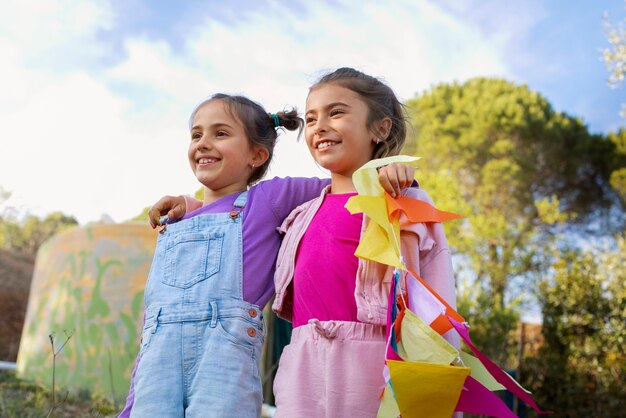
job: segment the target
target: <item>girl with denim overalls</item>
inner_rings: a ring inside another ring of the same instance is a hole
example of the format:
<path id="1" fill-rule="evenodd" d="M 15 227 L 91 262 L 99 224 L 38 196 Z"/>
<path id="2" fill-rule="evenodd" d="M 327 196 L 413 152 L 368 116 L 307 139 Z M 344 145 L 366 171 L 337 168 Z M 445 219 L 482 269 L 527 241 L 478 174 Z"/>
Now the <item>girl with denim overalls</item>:
<path id="1" fill-rule="evenodd" d="M 329 180 L 295 178 L 273 179 L 252 185 L 266 173 L 280 126 L 295 131 L 303 125 L 296 111 L 269 114 L 259 105 L 243 97 L 218 94 L 202 102 L 193 112 L 190 119 L 191 140 L 188 155 L 192 170 L 204 187 L 204 202 L 177 222 L 177 208 L 185 208 L 184 198 L 164 197 L 150 212 L 151 221 L 156 227 L 159 215 L 169 213 L 169 220 L 162 226 L 145 290 L 145 314 L 141 345 L 135 366 L 126 405 L 120 417 L 259 417 L 261 412 L 262 394 L 259 364 L 264 335 L 262 308 L 274 294 L 273 277 L 276 257 L 281 238 L 276 229 L 293 208 L 317 195 Z"/>
<path id="2" fill-rule="evenodd" d="M 385 380 L 383 375 L 386 348 L 385 331 L 389 293 L 393 267 L 357 258 L 354 254 L 369 220 L 361 214 L 351 215 L 345 207 L 346 201 L 357 193 L 351 177 L 353 173 L 370 160 L 398 154 L 404 143 L 406 132 L 403 107 L 389 87 L 377 79 L 350 68 L 341 68 L 325 76 L 310 88 L 306 103 L 305 134 L 307 145 L 317 163 L 331 172 L 331 184 L 324 189 L 319 197 L 296 208 L 283 223 L 281 230 L 285 235 L 278 257 L 275 278 L 276 297 L 272 308 L 277 314 L 293 323 L 292 340 L 283 350 L 274 384 L 276 407 L 275 417 L 376 417 Z M 412 224 L 401 219 L 401 247 L 406 265 L 418 274 L 454 308 L 455 304 L 455 288 L 450 253 L 441 224 Z M 427 194 L 418 187 L 412 187 L 402 192 L 407 196 L 432 203 Z M 452 331 L 445 335 L 457 348 L 460 342 Z"/>

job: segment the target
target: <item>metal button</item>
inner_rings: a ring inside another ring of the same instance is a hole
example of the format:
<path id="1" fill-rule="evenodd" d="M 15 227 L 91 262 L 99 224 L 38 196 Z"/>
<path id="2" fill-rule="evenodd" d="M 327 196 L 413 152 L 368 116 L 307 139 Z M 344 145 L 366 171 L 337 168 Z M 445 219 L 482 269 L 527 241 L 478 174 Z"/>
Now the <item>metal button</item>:
<path id="1" fill-rule="evenodd" d="M 257 333 L 256 329 L 251 327 L 249 328 L 248 328 L 247 332 L 250 337 L 255 337 Z"/>
<path id="2" fill-rule="evenodd" d="M 257 317 L 257 313 L 256 309 L 252 308 L 250 308 L 249 311 L 249 315 L 253 318 Z"/>

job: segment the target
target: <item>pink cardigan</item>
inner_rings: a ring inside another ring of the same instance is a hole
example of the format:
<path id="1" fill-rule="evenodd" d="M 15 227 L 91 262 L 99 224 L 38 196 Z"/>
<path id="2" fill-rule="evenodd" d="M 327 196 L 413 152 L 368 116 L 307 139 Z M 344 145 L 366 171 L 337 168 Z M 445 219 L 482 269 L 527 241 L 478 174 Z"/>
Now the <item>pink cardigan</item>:
<path id="1" fill-rule="evenodd" d="M 442 225 L 438 223 L 423 223 L 411 224 L 403 214 L 400 220 L 402 253 L 406 265 L 421 277 L 443 298 L 455 309 L 456 305 L 455 280 L 451 260 L 451 256 Z M 278 230 L 285 235 L 278 254 L 275 281 L 276 296 L 272 308 L 279 316 L 291 321 L 293 297 L 289 292 L 289 286 L 293 278 L 296 252 L 303 234 L 321 205 L 324 195 L 330 191 L 330 186 L 326 186 L 319 197 L 303 204 L 292 211 Z M 355 297 L 357 306 L 357 317 L 359 321 L 381 325 L 386 325 L 388 298 L 394 268 L 389 266 L 367 260 L 359 259 L 356 281 Z M 425 201 L 432 205 L 432 201 L 426 192 L 418 187 L 406 189 L 405 196 Z M 364 215 L 361 237 L 370 220 Z M 450 336 L 454 343 L 458 346 L 457 338 Z"/>

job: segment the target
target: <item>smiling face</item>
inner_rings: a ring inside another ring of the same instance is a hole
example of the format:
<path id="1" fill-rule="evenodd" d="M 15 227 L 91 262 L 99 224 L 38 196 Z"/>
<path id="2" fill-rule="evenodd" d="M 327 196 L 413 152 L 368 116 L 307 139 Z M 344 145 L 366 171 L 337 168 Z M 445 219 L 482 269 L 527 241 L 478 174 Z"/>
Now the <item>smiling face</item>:
<path id="1" fill-rule="evenodd" d="M 311 90 L 307 98 L 305 119 L 306 123 L 305 133 L 306 141 L 312 156 L 322 167 L 329 170 L 334 175 L 349 177 L 360 167 L 372 158 L 376 138 L 368 126 L 368 108 L 365 102 L 353 91 L 335 84 L 323 84 Z"/>
<path id="2" fill-rule="evenodd" d="M 212 200 L 236 192 L 246 190 L 253 168 L 261 163 L 259 147 L 253 147 L 248 139 L 244 126 L 229 110 L 226 104 L 221 100 L 210 100 L 199 107 L 194 116 L 191 131 L 191 140 L 188 151 L 188 156 L 191 167 L 198 180 L 207 188 Z M 208 196 L 205 192 L 205 201 Z"/>

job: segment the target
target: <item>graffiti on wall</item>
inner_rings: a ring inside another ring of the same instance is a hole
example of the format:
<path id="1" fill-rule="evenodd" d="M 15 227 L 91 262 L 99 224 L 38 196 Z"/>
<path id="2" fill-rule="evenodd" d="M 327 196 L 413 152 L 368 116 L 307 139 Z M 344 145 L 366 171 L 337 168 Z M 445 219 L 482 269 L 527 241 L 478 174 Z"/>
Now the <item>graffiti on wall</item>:
<path id="1" fill-rule="evenodd" d="M 49 385 L 52 374 L 52 354 L 49 335 L 54 332 L 57 348 L 70 333 L 71 338 L 56 359 L 56 381 L 58 387 L 64 387 L 72 391 L 87 390 L 119 401 L 124 399 L 128 391 L 130 376 L 138 349 L 143 313 L 143 289 L 149 272 L 156 240 L 156 232 L 142 222 L 110 225 L 95 225 L 71 229 L 55 236 L 41 247 L 37 256 L 26 317 L 17 362 L 20 377 Z"/>

